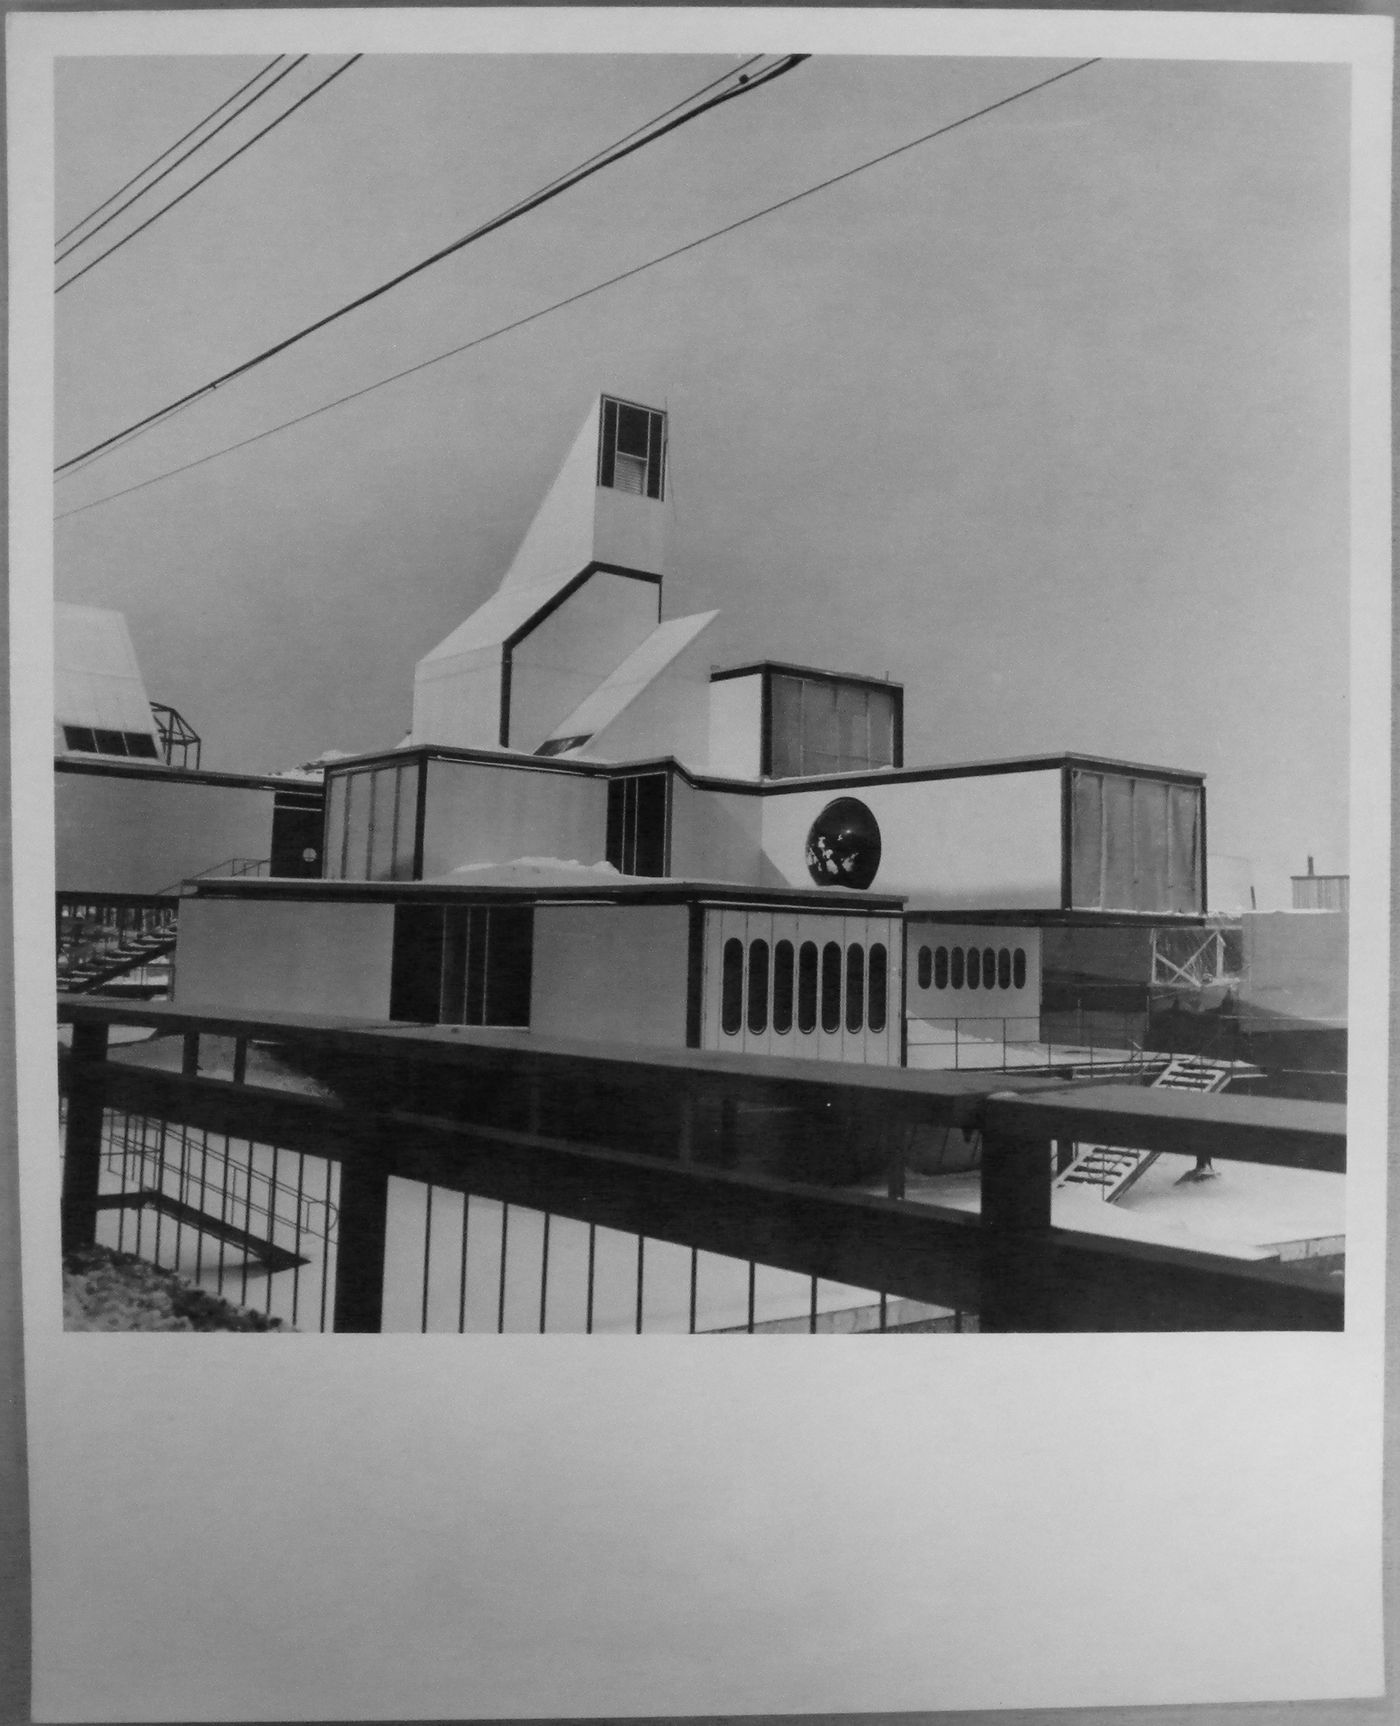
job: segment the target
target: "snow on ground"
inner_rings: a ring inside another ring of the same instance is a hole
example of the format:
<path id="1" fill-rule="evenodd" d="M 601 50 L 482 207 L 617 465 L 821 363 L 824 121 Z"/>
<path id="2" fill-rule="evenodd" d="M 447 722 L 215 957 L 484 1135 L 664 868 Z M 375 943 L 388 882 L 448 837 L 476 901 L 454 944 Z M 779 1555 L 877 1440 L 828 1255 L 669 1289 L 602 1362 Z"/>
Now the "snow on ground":
<path id="1" fill-rule="evenodd" d="M 1163 1153 L 1121 1200 L 1108 1204 L 1098 1189 L 1080 1185 L 1053 1190 L 1052 1223 L 1058 1227 L 1119 1238 L 1138 1239 L 1247 1257 L 1273 1256 L 1265 1250 L 1281 1243 L 1343 1236 L 1345 1229 L 1345 1176 L 1218 1160 L 1214 1179 L 1177 1185 L 1182 1175 L 1195 1168 L 1195 1158 Z M 974 1213 L 980 1212 L 980 1176 L 975 1170 L 947 1176 L 909 1176 L 905 1192 L 909 1199 Z"/>

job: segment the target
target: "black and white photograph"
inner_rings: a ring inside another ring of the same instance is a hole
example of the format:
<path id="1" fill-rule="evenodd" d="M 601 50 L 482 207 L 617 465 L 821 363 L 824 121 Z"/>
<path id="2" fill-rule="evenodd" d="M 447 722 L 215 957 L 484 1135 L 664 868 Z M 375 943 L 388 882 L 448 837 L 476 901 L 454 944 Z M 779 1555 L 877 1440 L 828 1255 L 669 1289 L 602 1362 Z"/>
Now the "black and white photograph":
<path id="1" fill-rule="evenodd" d="M 375 1373 L 433 1367 L 466 1395 L 499 1372 L 586 1429 L 594 1371 L 679 1420 L 666 1388 L 714 1374 L 704 1420 L 796 1374 L 774 1431 L 877 1374 L 887 1417 L 950 1372 L 970 1386 L 963 1446 L 1026 1377 L 1088 1430 L 1019 1459 L 1079 1503 L 1139 1412 L 1185 1481 L 1184 1404 L 1140 1374 L 1228 1379 L 1194 1463 L 1250 1527 L 1249 1433 L 1221 1440 L 1229 1396 L 1250 1401 L 1283 1478 L 1295 1464 L 1270 1399 L 1315 1429 L 1371 1403 L 1384 1237 L 1388 568 L 1385 189 L 1389 32 L 1379 19 L 1176 21 L 1052 14 L 912 15 L 887 39 L 857 13 L 658 14 L 630 40 L 618 14 L 407 14 L 368 11 L 46 19 L 51 87 L 11 124 L 52 152 L 10 158 L 17 235 L 53 243 L 20 253 L 15 348 L 38 372 L 15 496 L 15 677 L 18 918 L 26 1325 L 109 1375 L 181 1373 L 206 1388 L 317 1381 L 372 1348 Z M 929 1691 L 927 1654 L 885 1658 L 923 1610 L 908 1592 L 873 1633 L 869 1598 L 846 1628 L 880 1678 L 861 1702 L 840 1677 L 842 1592 L 880 1583 L 838 1557 L 803 1626 L 816 1665 L 744 1635 L 729 1678 L 676 1688 L 724 1645 L 705 1609 L 624 1671 L 592 1641 L 573 1690 L 520 1663 L 503 1616 L 470 1683 L 435 1653 L 402 1692 L 233 1669 L 194 1701 L 191 1667 L 123 1658 L 109 1716 L 94 1712 L 94 1659 L 38 1662 L 43 1719 L 405 1716 L 1182 1701 L 1358 1694 L 1376 1658 L 1365 1517 L 1333 1484 L 1297 1514 L 1263 1595 L 1305 1614 L 1329 1572 L 1349 1629 L 1158 1668 L 1116 1616 L 1113 1654 L 975 1659 Z M 1054 1641 L 1106 1535 L 1096 1500 L 1071 1588 L 1045 1595 L 1050 1537 L 1032 1536 L 1024 1587 Z M 1171 1573 L 1172 1638 L 1189 1640 L 1232 1558 Z M 1164 1480 L 1146 1490 L 1158 1529 L 1176 1514 Z M 946 1529 L 957 1465 L 925 1508 Z M 1116 1382 L 1138 1412 L 1087 1413 Z M 1360 1458 L 1379 1444 L 1372 1411 L 1352 1426 Z"/>

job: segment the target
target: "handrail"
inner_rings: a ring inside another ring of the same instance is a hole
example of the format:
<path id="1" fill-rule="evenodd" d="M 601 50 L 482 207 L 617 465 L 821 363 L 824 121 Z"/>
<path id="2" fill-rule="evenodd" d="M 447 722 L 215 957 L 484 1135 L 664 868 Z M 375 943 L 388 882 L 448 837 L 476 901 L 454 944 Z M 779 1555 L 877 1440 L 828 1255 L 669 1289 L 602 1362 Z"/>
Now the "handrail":
<path id="1" fill-rule="evenodd" d="M 910 1298 L 977 1310 L 983 1330 L 1341 1328 L 1341 1281 L 1209 1250 L 1051 1227 L 1052 1143 L 1070 1138 L 1338 1173 L 1345 1167 L 1345 1109 L 1339 1105 L 941 1070 L 920 1071 L 567 1040 L 522 1031 L 375 1025 L 323 1016 L 60 1000 L 59 1017 L 75 1026 L 61 1069 L 70 1100 L 64 1179 L 64 1240 L 79 1244 L 91 1236 L 104 1110 L 123 1109 L 339 1163 L 341 1224 L 336 1329 L 378 1329 L 380 1288 L 354 1267 L 383 1261 L 389 1175 Z M 198 1076 L 198 1038 L 204 1034 L 263 1040 L 337 1055 L 344 1095 L 267 1089 L 241 1082 L 246 1063 L 236 1051 L 232 1080 Z M 904 1196 L 908 1128 L 951 1125 L 982 1134 L 979 1215 Z M 140 1024 L 187 1038 L 183 1073 L 105 1059 L 108 1026 Z M 888 1197 L 808 1158 L 809 1134 L 833 1134 L 841 1147 L 884 1160 Z M 772 1123 L 795 1120 L 804 1155 L 784 1162 Z M 757 1142 L 738 1137 L 744 1117 L 763 1125 Z"/>
<path id="2" fill-rule="evenodd" d="M 233 878 L 259 874 L 270 865 L 270 858 L 251 858 L 240 856 L 231 856 L 205 869 L 184 877 L 157 890 L 157 897 L 178 896 L 180 890 L 187 882 L 215 878 Z"/>

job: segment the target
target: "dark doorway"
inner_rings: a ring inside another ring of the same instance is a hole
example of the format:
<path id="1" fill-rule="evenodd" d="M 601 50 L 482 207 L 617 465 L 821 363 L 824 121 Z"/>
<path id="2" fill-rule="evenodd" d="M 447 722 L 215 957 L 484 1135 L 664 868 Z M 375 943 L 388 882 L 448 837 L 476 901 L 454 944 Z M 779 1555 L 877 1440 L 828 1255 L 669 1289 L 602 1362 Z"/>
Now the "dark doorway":
<path id="1" fill-rule="evenodd" d="M 289 793 L 277 792 L 274 801 L 269 872 L 273 877 L 318 878 L 322 876 L 323 802 L 319 793 Z"/>

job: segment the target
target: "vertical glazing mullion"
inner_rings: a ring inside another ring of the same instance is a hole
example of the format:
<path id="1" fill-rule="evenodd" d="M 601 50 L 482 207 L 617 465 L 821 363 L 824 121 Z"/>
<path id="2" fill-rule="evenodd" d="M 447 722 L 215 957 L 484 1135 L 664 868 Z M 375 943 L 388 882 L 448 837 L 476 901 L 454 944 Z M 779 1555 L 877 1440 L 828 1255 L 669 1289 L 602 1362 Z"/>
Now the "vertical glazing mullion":
<path id="1" fill-rule="evenodd" d="M 433 1199 L 433 1183 L 429 1182 L 426 1189 L 420 1328 L 421 1334 L 426 1334 L 428 1326 L 429 1288 Z"/>
<path id="2" fill-rule="evenodd" d="M 389 864 L 386 878 L 393 880 L 398 878 L 398 834 L 402 784 L 406 769 L 399 767 L 392 770 L 393 784 L 392 813 L 389 820 Z"/>
<path id="3" fill-rule="evenodd" d="M 644 1285 L 644 1253 L 645 1237 L 640 1234 L 637 1237 L 637 1271 L 636 1290 L 635 1331 L 639 1336 L 643 1331 Z"/>
<path id="4" fill-rule="evenodd" d="M 692 1247 L 691 1254 L 689 1292 L 689 1305 L 688 1324 L 689 1334 L 694 1334 L 696 1330 L 697 1318 L 698 1262 L 698 1249 Z"/>
<path id="5" fill-rule="evenodd" d="M 815 1275 L 811 1277 L 809 1314 L 809 1334 L 816 1334 L 818 1326 L 818 1279 Z"/>
<path id="6" fill-rule="evenodd" d="M 756 1263 L 756 1262 L 750 1258 L 748 1266 L 747 1307 L 746 1332 L 753 1333 L 755 1325 Z"/>
<path id="7" fill-rule="evenodd" d="M 378 800 L 378 784 L 380 772 L 371 771 L 365 776 L 368 780 L 369 794 L 366 828 L 364 867 L 364 880 L 373 880 L 373 860 L 375 835 L 376 808 Z"/>
<path id="8" fill-rule="evenodd" d="M 586 1314 L 585 1333 L 591 1335 L 593 1328 L 595 1269 L 596 1259 L 596 1225 L 591 1223 L 588 1226 L 588 1246 L 586 1292 Z"/>
<path id="9" fill-rule="evenodd" d="M 501 1211 L 501 1230 L 498 1299 L 498 1334 L 503 1334 L 505 1327 L 505 1311 L 507 1276 L 508 1221 L 509 1205 L 502 1202 Z"/>
<path id="10" fill-rule="evenodd" d="M 887 1294 L 882 1291 L 879 1297 L 879 1321 L 878 1328 L 881 1333 L 885 1332 L 887 1328 Z"/>
<path id="11" fill-rule="evenodd" d="M 464 1192 L 462 1196 L 463 1201 L 459 1277 L 458 1328 L 459 1334 L 465 1334 L 468 1255 L 468 1236 L 470 1195 Z"/>
<path id="12" fill-rule="evenodd" d="M 550 1229 L 551 1215 L 545 1211 L 543 1220 L 541 1271 L 539 1321 L 539 1330 L 542 1335 L 546 1332 L 547 1292 Z"/>

